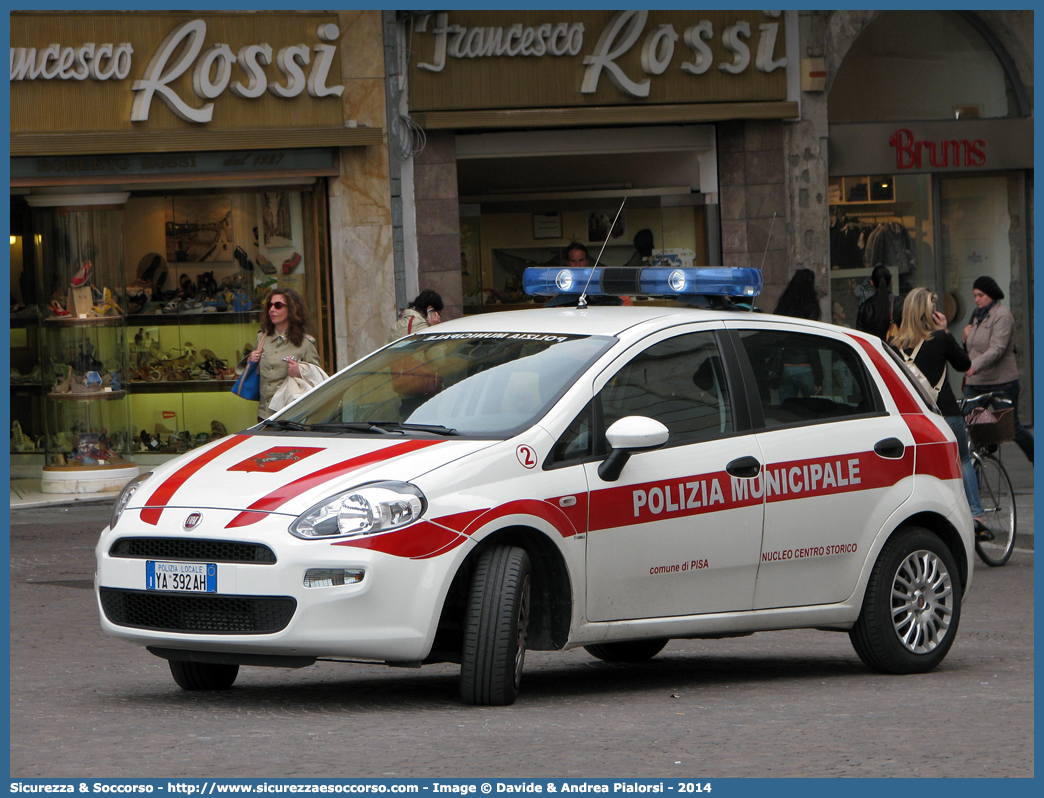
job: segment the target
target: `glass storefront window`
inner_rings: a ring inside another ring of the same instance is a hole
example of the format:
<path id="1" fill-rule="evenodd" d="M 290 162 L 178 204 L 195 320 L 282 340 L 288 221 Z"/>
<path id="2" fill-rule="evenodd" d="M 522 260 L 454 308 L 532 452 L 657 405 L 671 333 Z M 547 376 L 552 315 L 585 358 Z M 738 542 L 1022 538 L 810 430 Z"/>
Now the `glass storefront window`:
<path id="1" fill-rule="evenodd" d="M 875 293 L 870 281 L 871 270 L 878 264 L 887 265 L 892 274 L 893 292 L 902 295 L 918 285 L 933 286 L 935 281 L 934 223 L 931 198 L 931 176 L 926 174 L 912 175 L 870 175 L 832 178 L 830 182 L 830 246 L 832 322 L 854 328 L 858 305 Z"/>
<path id="2" fill-rule="evenodd" d="M 522 273 L 529 266 L 565 266 L 568 246 L 575 241 L 586 246 L 592 266 L 601 251 L 600 264 L 611 267 L 647 265 L 662 258 L 683 266 L 708 265 L 705 206 L 691 204 L 691 194 L 674 197 L 642 197 L 629 199 L 617 220 L 616 215 L 623 197 L 612 199 L 571 200 L 516 203 L 489 203 L 461 206 L 461 263 L 465 314 L 516 307 L 531 307 L 544 301 L 525 295 L 522 290 Z M 636 246 L 636 235 L 641 243 L 651 238 L 652 252 L 643 259 Z M 668 204 L 681 199 L 685 204 Z"/>
<path id="3" fill-rule="evenodd" d="M 134 196 L 127 202 L 124 245 L 127 273 L 128 327 L 132 393 L 131 414 L 138 452 L 155 451 L 148 438 L 164 441 L 161 451 L 190 448 L 211 438 L 251 426 L 256 420 L 256 406 L 229 394 L 238 361 L 255 346 L 264 296 L 274 288 L 294 289 L 311 309 L 320 308 L 319 279 L 311 215 L 305 213 L 312 194 L 278 189 L 270 191 Z M 310 321 L 316 338 L 317 312 L 312 309 Z M 174 432 L 181 438 L 169 443 Z"/>
<path id="4" fill-rule="evenodd" d="M 98 437 L 98 450 L 136 459 L 147 466 L 149 454 L 171 456 L 256 423 L 257 406 L 231 394 L 237 362 L 255 346 L 263 300 L 271 289 L 294 289 L 309 309 L 310 327 L 326 371 L 334 371 L 324 224 L 323 184 L 307 189 L 278 188 L 236 192 L 140 192 L 93 196 L 91 208 L 70 210 L 40 201 L 17 217 L 25 222 L 12 227 L 12 256 L 19 266 L 12 278 L 12 297 L 27 305 L 12 316 L 12 424 L 18 428 L 11 447 L 21 455 L 47 453 L 47 467 L 80 465 L 78 443 L 84 435 Z"/>

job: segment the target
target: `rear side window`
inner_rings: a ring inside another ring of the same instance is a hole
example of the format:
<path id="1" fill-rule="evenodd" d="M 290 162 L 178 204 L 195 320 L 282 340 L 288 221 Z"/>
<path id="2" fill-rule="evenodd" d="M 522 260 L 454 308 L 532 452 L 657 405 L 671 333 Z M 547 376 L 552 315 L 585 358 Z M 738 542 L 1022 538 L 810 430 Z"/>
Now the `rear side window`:
<path id="1" fill-rule="evenodd" d="M 752 367 L 763 409 L 765 428 L 774 428 L 795 424 L 824 421 L 877 412 L 879 405 L 872 381 L 856 351 L 843 342 L 815 334 L 782 330 L 746 330 L 739 333 L 741 342 Z"/>

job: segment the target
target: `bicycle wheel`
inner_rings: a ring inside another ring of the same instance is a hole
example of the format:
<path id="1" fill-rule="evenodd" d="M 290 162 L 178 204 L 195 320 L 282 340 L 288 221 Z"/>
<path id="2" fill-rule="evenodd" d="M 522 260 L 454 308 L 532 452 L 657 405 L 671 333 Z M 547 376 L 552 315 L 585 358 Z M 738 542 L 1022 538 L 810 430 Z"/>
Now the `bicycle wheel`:
<path id="1" fill-rule="evenodd" d="M 973 464 L 978 483 L 981 501 L 984 510 L 983 521 L 993 538 L 988 540 L 976 535 L 975 548 L 982 561 L 991 567 L 1002 566 L 1007 562 L 1014 548 L 1017 519 L 1014 492 L 1009 476 L 1000 461 L 990 455 L 979 454 L 973 457 Z"/>

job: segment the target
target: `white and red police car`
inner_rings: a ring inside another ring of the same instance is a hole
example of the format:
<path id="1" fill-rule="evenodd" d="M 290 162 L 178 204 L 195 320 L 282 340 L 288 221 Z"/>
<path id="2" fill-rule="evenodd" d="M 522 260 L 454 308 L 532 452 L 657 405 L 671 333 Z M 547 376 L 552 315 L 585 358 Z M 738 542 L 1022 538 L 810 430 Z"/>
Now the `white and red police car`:
<path id="1" fill-rule="evenodd" d="M 300 667 L 321 659 L 407 664 L 459 662 L 461 699 L 472 704 L 508 704 L 518 693 L 526 651 L 582 647 L 603 660 L 630 662 L 654 657 L 671 638 L 715 638 L 768 630 L 810 628 L 848 631 L 857 654 L 873 669 L 895 673 L 925 672 L 940 663 L 953 643 L 971 573 L 973 533 L 953 435 L 932 402 L 878 339 L 832 325 L 735 310 L 724 296 L 756 296 L 761 284 L 757 269 L 641 269 L 634 292 L 692 298 L 707 307 L 561 307 L 480 315 L 448 322 L 391 344 L 348 367 L 263 424 L 207 445 L 155 469 L 125 487 L 97 547 L 97 597 L 103 629 L 167 659 L 176 682 L 187 690 L 231 687 L 241 665 Z M 526 284 L 532 293 L 623 291 L 608 269 L 527 271 Z"/>

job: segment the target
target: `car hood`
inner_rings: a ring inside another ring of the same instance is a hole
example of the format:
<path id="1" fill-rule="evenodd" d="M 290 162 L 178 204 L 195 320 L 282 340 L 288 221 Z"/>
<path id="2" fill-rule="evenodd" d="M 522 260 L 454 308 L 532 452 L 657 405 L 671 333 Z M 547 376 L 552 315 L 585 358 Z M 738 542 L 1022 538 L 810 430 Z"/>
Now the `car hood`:
<path id="1" fill-rule="evenodd" d="M 326 497 L 360 484 L 381 480 L 409 481 L 426 472 L 491 445 L 491 441 L 436 438 L 408 438 L 397 436 L 368 436 L 364 438 L 342 435 L 329 437 L 243 434 L 229 436 L 155 468 L 152 475 L 133 495 L 126 509 L 139 510 L 142 522 L 158 526 L 165 508 L 214 509 L 240 511 L 231 526 L 250 525 L 270 513 L 297 516 Z"/>

